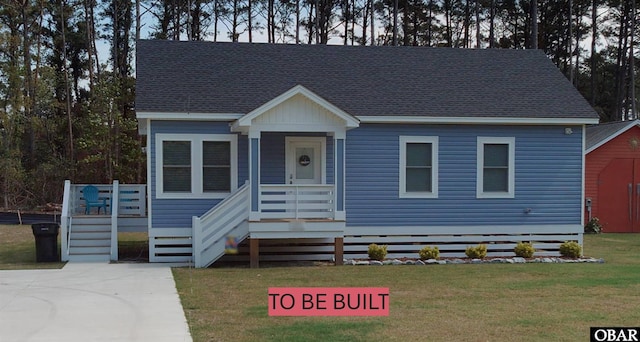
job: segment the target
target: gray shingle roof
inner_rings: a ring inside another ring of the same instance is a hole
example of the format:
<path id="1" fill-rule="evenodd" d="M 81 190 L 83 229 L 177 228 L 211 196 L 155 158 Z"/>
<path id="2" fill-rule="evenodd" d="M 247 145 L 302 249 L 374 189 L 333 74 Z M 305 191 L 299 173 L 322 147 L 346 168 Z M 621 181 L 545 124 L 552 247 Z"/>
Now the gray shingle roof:
<path id="1" fill-rule="evenodd" d="M 585 147 L 586 151 L 589 151 L 596 146 L 603 142 L 608 141 L 623 133 L 632 127 L 640 125 L 640 120 L 635 120 L 631 121 L 625 121 L 613 122 L 590 126 L 588 126 L 586 130 Z"/>
<path id="2" fill-rule="evenodd" d="M 353 116 L 403 116 L 596 119 L 597 115 L 585 100 L 542 52 L 537 50 L 463 49 L 416 47 L 382 47 L 192 42 L 144 40 L 137 42 L 137 70 L 136 109 L 141 112 L 240 113 L 247 113 L 295 86 L 300 84 Z"/>

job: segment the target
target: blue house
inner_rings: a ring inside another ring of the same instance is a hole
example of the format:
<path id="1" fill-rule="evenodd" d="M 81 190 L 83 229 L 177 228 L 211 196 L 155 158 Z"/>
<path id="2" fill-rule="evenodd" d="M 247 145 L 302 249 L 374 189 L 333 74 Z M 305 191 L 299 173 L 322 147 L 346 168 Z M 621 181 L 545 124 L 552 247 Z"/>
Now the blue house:
<path id="1" fill-rule="evenodd" d="M 222 257 L 229 238 L 241 243 L 241 252 L 248 251 L 253 267 L 261 260 L 324 260 L 365 257 L 369 243 L 388 244 L 389 257 L 415 257 L 422 246 L 439 246 L 442 256 L 463 256 L 466 246 L 487 243 L 490 256 L 513 255 L 513 248 L 518 241 L 533 241 L 537 255 L 557 255 L 559 244 L 569 239 L 582 242 L 585 125 L 599 122 L 597 114 L 540 50 L 487 50 L 408 47 L 367 47 L 161 41 L 142 40 L 137 42 L 137 67 L 136 110 L 141 134 L 146 135 L 148 167 L 147 203 L 151 261 L 194 261 L 197 267 L 206 267 Z"/>

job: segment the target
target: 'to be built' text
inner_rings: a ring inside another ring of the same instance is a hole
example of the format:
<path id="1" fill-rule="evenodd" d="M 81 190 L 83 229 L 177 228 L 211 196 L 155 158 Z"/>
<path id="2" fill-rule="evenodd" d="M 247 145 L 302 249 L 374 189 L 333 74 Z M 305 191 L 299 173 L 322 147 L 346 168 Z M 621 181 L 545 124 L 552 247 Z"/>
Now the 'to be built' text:
<path id="1" fill-rule="evenodd" d="M 269 288 L 268 300 L 269 316 L 389 316 L 389 288 L 328 288 L 312 287 L 310 288 Z"/>

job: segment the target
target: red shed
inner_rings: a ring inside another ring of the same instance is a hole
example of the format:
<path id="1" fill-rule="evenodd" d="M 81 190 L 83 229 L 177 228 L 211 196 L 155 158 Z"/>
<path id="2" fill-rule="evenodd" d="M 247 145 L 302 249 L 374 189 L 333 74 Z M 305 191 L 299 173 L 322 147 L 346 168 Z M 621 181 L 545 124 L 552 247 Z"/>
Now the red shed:
<path id="1" fill-rule="evenodd" d="M 585 197 L 585 223 L 592 217 L 598 217 L 603 227 L 605 232 L 640 232 L 640 120 L 631 121 L 615 122 L 588 127 L 586 137 Z"/>

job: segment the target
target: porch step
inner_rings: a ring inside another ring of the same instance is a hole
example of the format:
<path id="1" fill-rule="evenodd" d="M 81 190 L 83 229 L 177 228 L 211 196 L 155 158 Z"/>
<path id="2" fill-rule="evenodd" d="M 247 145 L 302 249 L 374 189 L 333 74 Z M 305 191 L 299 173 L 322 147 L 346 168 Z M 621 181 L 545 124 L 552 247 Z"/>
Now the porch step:
<path id="1" fill-rule="evenodd" d="M 74 232 L 72 231 L 71 235 L 71 239 L 72 241 L 77 240 L 101 240 L 110 239 L 111 237 L 111 233 L 107 231 L 96 231 L 78 232 Z"/>
<path id="2" fill-rule="evenodd" d="M 108 254 L 84 254 L 78 255 L 70 254 L 69 257 L 69 261 L 74 262 L 107 262 L 107 264 L 110 260 L 110 255 Z"/>
<path id="3" fill-rule="evenodd" d="M 110 239 L 75 239 L 70 240 L 70 248 L 85 247 L 105 247 L 110 248 L 111 243 Z"/>
<path id="4" fill-rule="evenodd" d="M 110 225 L 111 223 L 111 217 L 109 216 L 74 216 L 72 219 L 72 224 L 75 228 L 76 225 L 80 226 L 87 225 Z"/>
<path id="5" fill-rule="evenodd" d="M 106 254 L 108 257 L 110 254 L 110 247 L 108 246 L 80 246 L 76 247 L 71 247 L 69 251 L 69 255 L 89 255 Z"/>
<path id="6" fill-rule="evenodd" d="M 77 224 L 74 222 L 71 229 L 71 233 L 80 232 L 110 232 L 111 230 L 111 226 L 109 223 L 108 225 L 102 224 Z"/>
<path id="7" fill-rule="evenodd" d="M 111 226 L 109 217 L 84 217 L 74 218 L 72 224 L 69 245 L 69 261 L 76 262 L 109 262 L 111 249 Z"/>

